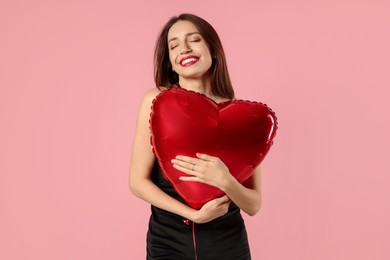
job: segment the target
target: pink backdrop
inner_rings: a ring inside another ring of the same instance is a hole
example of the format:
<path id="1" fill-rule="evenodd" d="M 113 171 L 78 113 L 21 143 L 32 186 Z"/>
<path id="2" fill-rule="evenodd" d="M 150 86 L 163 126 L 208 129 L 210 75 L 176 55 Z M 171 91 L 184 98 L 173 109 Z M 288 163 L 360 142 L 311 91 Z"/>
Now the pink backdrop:
<path id="1" fill-rule="evenodd" d="M 273 108 L 279 119 L 279 129 L 274 146 L 262 165 L 263 208 L 255 217 L 245 217 L 254 259 L 325 260 L 331 259 L 390 260 L 390 199 L 389 120 L 390 52 L 390 4 L 387 0 L 273 1 L 129 1 L 112 0 L 44 1 L 9 1 L 0 2 L 0 117 L 1 121 L 0 150 L 0 259 L 10 260 L 127 259 L 144 259 L 149 205 L 133 196 L 128 189 L 128 168 L 137 107 L 144 91 L 153 86 L 152 54 L 156 37 L 163 24 L 172 16 L 184 12 L 196 13 L 209 21 L 219 33 L 224 45 L 233 82 L 239 98 L 261 101 Z"/>

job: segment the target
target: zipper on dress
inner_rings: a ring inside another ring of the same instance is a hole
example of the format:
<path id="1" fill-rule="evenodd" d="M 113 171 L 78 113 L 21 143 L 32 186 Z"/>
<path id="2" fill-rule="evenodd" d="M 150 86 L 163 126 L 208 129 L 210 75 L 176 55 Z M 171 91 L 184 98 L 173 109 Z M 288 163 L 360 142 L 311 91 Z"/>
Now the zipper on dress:
<path id="1" fill-rule="evenodd" d="M 192 222 L 192 237 L 193 241 L 194 253 L 195 260 L 198 260 L 197 255 L 196 244 L 195 229 L 195 222 Z M 190 221 L 186 219 L 184 219 L 182 220 L 184 224 L 188 225 L 191 223 L 189 223 Z"/>
<path id="2" fill-rule="evenodd" d="M 196 244 L 195 229 L 195 222 L 192 222 L 192 232 L 193 240 L 194 250 L 195 260 L 198 260 L 197 255 Z"/>

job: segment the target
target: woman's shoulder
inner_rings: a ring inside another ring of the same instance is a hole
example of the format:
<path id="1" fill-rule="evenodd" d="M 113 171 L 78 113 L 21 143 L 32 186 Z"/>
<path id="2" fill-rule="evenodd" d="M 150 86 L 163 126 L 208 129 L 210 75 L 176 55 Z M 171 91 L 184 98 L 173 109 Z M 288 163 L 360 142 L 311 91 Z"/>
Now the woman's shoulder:
<path id="1" fill-rule="evenodd" d="M 141 101 L 146 102 L 151 104 L 152 102 L 155 98 L 158 95 L 163 91 L 169 88 L 162 86 L 158 86 L 160 87 L 153 87 L 146 90 Z"/>
<path id="2" fill-rule="evenodd" d="M 167 89 L 165 87 L 161 87 L 157 88 L 158 87 L 153 87 L 148 89 L 144 92 L 144 93 L 139 104 L 138 114 L 140 118 L 144 118 L 146 120 L 148 119 L 150 114 L 153 101 L 156 97 L 159 94 L 165 89 Z"/>

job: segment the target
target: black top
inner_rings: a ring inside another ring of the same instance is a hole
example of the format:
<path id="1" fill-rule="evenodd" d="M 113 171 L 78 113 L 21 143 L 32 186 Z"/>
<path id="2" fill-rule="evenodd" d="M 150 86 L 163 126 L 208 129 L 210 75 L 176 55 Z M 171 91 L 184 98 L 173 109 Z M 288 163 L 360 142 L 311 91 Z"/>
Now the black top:
<path id="1" fill-rule="evenodd" d="M 151 205 L 151 214 L 147 236 L 147 260 L 242 260 L 251 260 L 250 253 L 245 225 L 241 215 L 240 210 L 234 203 L 231 203 L 227 214 L 204 224 L 197 224 L 184 219 L 180 216 Z M 163 175 L 157 159 L 156 158 L 152 171 L 151 177 L 153 182 L 165 192 L 169 195 L 185 204 L 184 199 L 176 192 L 172 185 Z"/>

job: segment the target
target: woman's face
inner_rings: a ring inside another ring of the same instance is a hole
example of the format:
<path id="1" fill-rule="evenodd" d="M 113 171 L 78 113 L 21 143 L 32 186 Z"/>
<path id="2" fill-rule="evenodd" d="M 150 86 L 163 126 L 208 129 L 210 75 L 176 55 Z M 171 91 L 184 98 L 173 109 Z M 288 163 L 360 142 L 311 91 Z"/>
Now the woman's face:
<path id="1" fill-rule="evenodd" d="M 212 58 L 208 47 L 205 41 L 196 28 L 191 22 L 184 20 L 180 20 L 173 25 L 168 32 L 168 41 L 169 57 L 172 67 L 180 77 L 187 78 L 199 78 L 205 75 L 205 74 L 210 68 L 212 64 Z"/>

